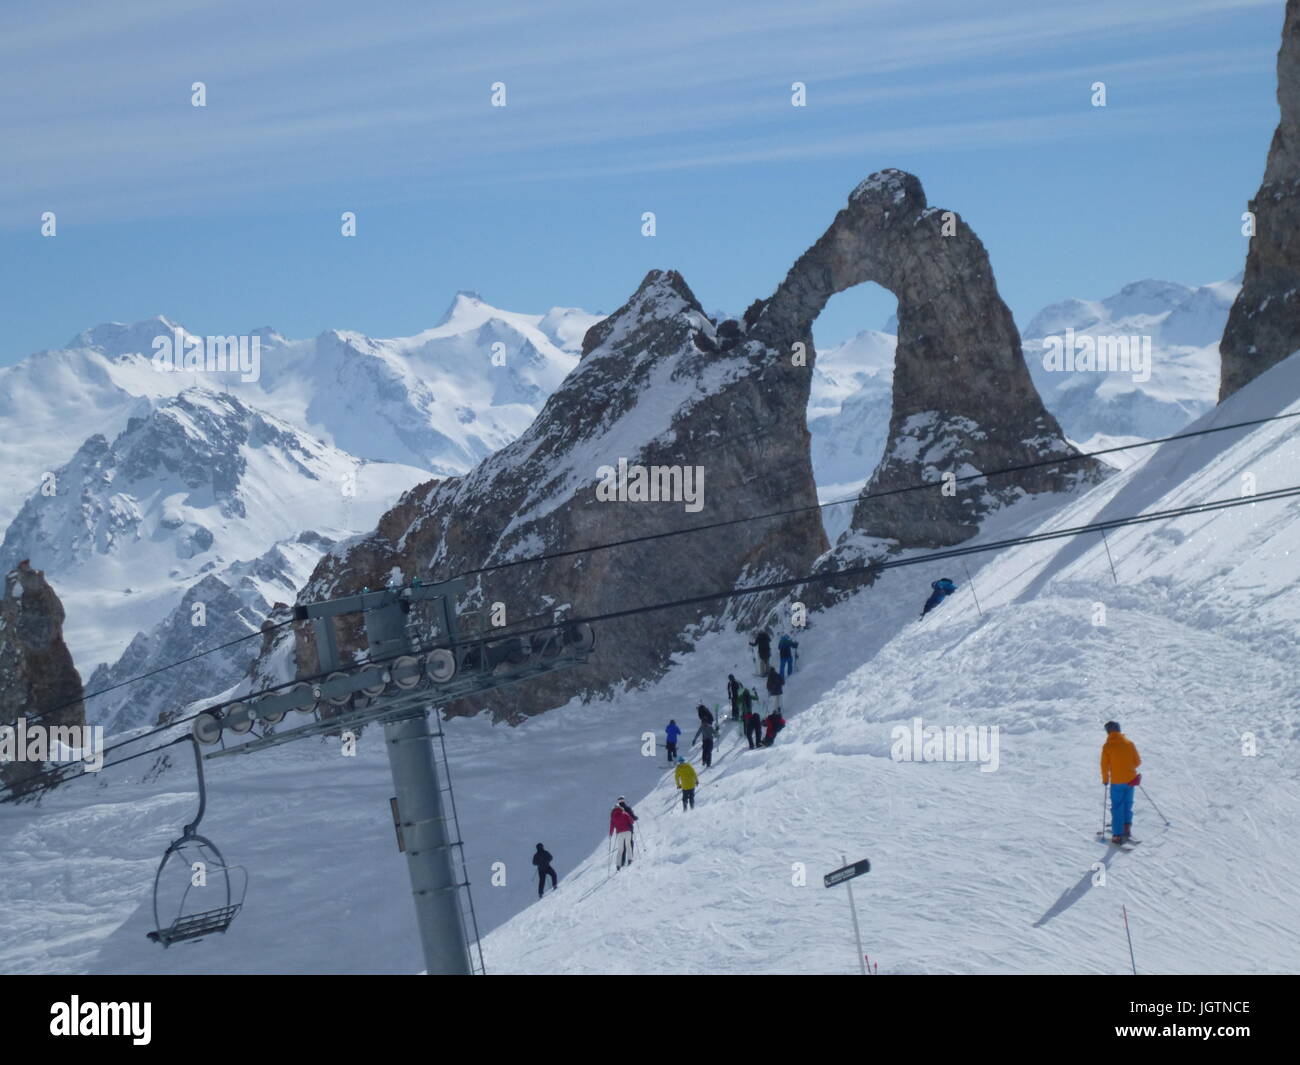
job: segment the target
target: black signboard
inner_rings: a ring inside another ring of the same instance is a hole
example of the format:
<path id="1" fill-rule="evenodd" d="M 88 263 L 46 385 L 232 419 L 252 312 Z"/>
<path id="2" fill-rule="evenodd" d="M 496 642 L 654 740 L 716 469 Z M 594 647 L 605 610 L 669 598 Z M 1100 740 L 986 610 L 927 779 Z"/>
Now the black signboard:
<path id="1" fill-rule="evenodd" d="M 849 880 L 866 873 L 870 870 L 870 862 L 866 858 L 856 863 L 841 868 L 824 876 L 824 885 L 828 888 Z"/>

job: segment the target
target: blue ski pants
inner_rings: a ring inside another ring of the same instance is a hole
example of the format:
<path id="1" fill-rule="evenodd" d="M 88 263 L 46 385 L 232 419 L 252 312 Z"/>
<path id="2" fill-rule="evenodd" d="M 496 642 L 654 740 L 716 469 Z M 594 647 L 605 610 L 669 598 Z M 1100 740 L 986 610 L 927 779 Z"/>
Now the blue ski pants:
<path id="1" fill-rule="evenodd" d="M 1124 835 L 1124 826 L 1131 823 L 1133 819 L 1133 805 L 1135 788 L 1129 784 L 1110 784 L 1112 823 L 1112 835 Z"/>
<path id="2" fill-rule="evenodd" d="M 794 662 L 792 653 L 781 652 L 780 657 L 780 675 L 784 677 L 794 673 Z"/>

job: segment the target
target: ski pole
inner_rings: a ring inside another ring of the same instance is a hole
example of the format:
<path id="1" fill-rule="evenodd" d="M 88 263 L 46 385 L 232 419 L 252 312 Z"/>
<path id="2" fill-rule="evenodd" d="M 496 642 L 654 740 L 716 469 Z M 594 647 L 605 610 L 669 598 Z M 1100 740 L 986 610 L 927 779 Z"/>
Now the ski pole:
<path id="1" fill-rule="evenodd" d="M 1107 785 L 1103 783 L 1103 805 L 1100 835 L 1104 837 L 1106 833 L 1106 820 L 1107 798 Z"/>
<path id="2" fill-rule="evenodd" d="M 1163 819 L 1166 826 L 1168 827 L 1172 827 L 1171 823 L 1160 810 L 1157 804 L 1150 797 L 1148 793 L 1146 793 L 1144 785 L 1139 785 L 1140 789 L 1146 798 L 1151 801 L 1153 806 L 1156 810 L 1158 815 Z"/>
<path id="3" fill-rule="evenodd" d="M 1136 966 L 1130 930 L 1125 906 L 1122 907 L 1124 922 L 1130 952 L 1131 964 L 1133 975 L 1137 975 Z"/>

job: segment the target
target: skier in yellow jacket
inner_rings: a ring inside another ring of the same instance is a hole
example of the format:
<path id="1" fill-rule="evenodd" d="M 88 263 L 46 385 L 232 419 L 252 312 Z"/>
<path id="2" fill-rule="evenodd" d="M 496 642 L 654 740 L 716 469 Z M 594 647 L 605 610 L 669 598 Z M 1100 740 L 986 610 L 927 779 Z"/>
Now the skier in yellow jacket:
<path id="1" fill-rule="evenodd" d="M 1120 724 L 1111 720 L 1105 726 L 1107 737 L 1101 752 L 1100 765 L 1102 784 L 1110 786 L 1112 822 L 1112 843 L 1119 844 L 1131 839 L 1131 830 L 1134 790 L 1141 780 L 1138 770 L 1141 760 L 1137 748 L 1120 730 Z"/>
<path id="2" fill-rule="evenodd" d="M 675 774 L 675 780 L 682 794 L 683 811 L 689 808 L 693 810 L 695 790 L 698 782 L 697 774 L 692 766 L 679 756 Z"/>

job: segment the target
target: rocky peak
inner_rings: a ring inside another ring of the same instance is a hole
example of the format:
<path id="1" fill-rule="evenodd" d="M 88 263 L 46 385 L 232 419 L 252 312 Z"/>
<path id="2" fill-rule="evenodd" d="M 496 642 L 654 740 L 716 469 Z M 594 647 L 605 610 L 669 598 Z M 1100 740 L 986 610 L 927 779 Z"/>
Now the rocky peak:
<path id="1" fill-rule="evenodd" d="M 1277 66 L 1277 97 L 1281 115 L 1267 157 L 1263 182 L 1249 207 L 1255 218 L 1255 230 L 1249 245 L 1243 284 L 1232 307 L 1220 347 L 1221 361 L 1220 402 L 1268 369 L 1300 348 L 1300 0 L 1287 0 Z"/>
<path id="2" fill-rule="evenodd" d="M 458 290 L 453 297 L 438 323 L 439 326 L 448 324 L 459 314 L 487 304 L 480 294 L 471 290 Z"/>
<path id="3" fill-rule="evenodd" d="M 592 352 L 601 348 L 611 351 L 635 347 L 635 338 L 642 329 L 658 328 L 658 323 L 680 315 L 689 315 L 689 327 L 712 329 L 712 324 L 704 313 L 698 301 L 678 270 L 655 270 L 649 272 L 628 301 L 614 313 L 592 326 L 584 337 L 581 354 L 584 359 Z"/>
<path id="4" fill-rule="evenodd" d="M 188 335 L 182 327 L 162 315 L 129 324 L 114 322 L 104 323 L 83 331 L 67 343 L 67 349 L 87 349 L 97 351 L 110 358 L 134 354 L 150 357 L 154 352 L 153 341 L 160 336 L 172 338 L 175 330 L 181 330 L 182 335 Z"/>
<path id="5" fill-rule="evenodd" d="M 1077 453 L 1041 401 L 1025 366 L 1015 322 L 998 292 L 986 249 L 957 213 L 929 206 L 919 179 L 900 170 L 885 170 L 861 182 L 824 235 L 797 261 L 772 297 L 748 311 L 749 338 L 786 354 L 799 342 L 812 349 L 811 326 L 831 296 L 868 280 L 883 286 L 898 298 L 898 332 L 889 433 L 883 458 L 863 493 L 876 493 L 923 482 L 936 482 L 936 490 L 858 501 L 851 528 L 867 538 L 891 541 L 901 547 L 935 547 L 956 543 L 974 534 L 986 513 L 1028 494 L 1068 490 L 1081 480 L 1100 477 L 1100 468 L 1092 460 L 1044 467 L 974 488 L 962 484 L 955 496 L 942 496 L 938 483 L 944 472 L 959 476 Z"/>
<path id="6" fill-rule="evenodd" d="M 825 549 L 804 423 L 809 374 L 787 369 L 761 345 L 738 344 L 726 352 L 702 350 L 697 335 L 715 341 L 716 331 L 683 278 L 675 271 L 653 270 L 622 307 L 587 331 L 581 360 L 521 437 L 483 461 L 470 474 L 414 488 L 382 519 L 375 533 L 325 556 L 299 600 L 307 602 L 385 585 L 392 575 L 440 579 L 494 563 L 594 543 L 664 532 L 746 514 L 809 507 L 805 514 L 495 571 L 477 579 L 464 607 L 505 603 L 508 621 L 605 613 L 638 602 L 664 601 L 805 570 Z M 526 704 L 516 692 L 483 701 L 500 716 L 539 712 L 584 692 L 643 681 L 663 671 L 687 627 L 724 614 L 726 603 L 679 608 L 601 624 L 598 663 L 585 670 L 557 673 L 529 683 Z M 620 459 L 636 465 L 703 469 L 701 509 L 688 512 L 685 499 L 648 502 L 599 498 L 600 468 L 617 466 Z M 340 625 L 343 648 L 355 652 L 364 642 L 356 620 Z M 318 664 L 309 638 L 298 641 L 297 668 L 310 673 Z"/>
<path id="7" fill-rule="evenodd" d="M 83 686 L 63 637 L 64 608 L 41 570 L 33 569 L 25 559 L 6 574 L 0 606 L 0 725 L 11 725 L 22 715 L 30 718 L 40 714 L 43 725 L 84 725 Z M 21 787 L 21 782 L 40 771 L 41 765 L 23 762 L 0 765 L 0 781 L 10 787 Z"/>

